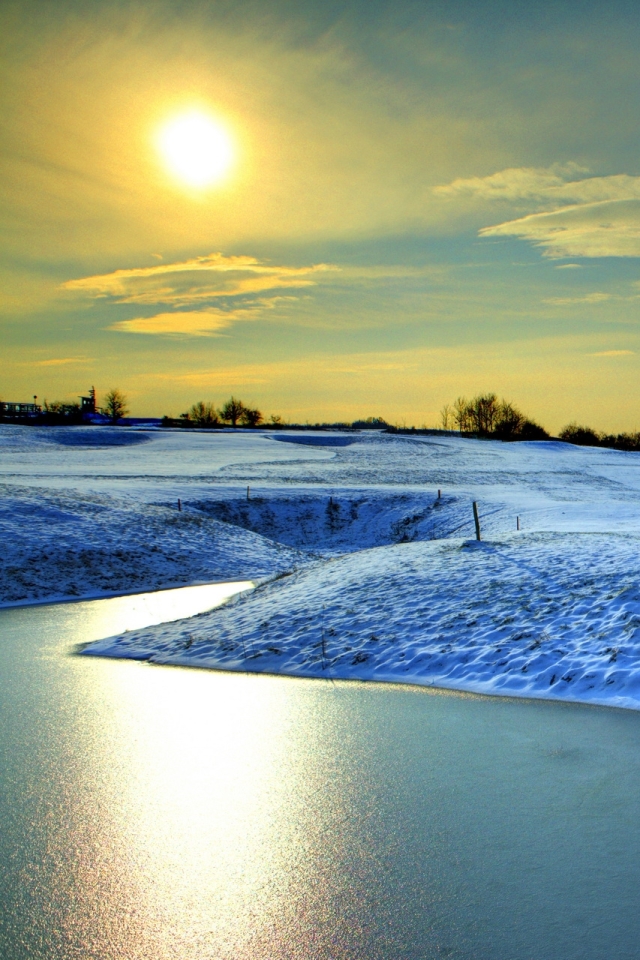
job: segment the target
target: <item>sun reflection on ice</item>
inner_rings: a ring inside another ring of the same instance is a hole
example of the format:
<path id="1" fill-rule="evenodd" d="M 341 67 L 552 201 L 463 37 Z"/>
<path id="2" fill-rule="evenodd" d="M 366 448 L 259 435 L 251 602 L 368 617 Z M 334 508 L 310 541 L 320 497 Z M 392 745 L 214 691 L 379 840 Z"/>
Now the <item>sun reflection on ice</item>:
<path id="1" fill-rule="evenodd" d="M 109 790 L 118 798 L 114 824 L 126 846 L 139 897 L 144 901 L 145 937 L 159 957 L 172 956 L 172 942 L 194 943 L 194 957 L 228 944 L 238 954 L 240 929 L 247 941 L 277 924 L 285 909 L 291 877 L 290 859 L 297 856 L 296 844 L 299 797 L 304 794 L 303 772 L 310 766 L 301 740 L 288 738 L 287 731 L 295 722 L 295 701 L 283 694 L 283 688 L 257 678 L 115 663 L 116 669 L 103 673 L 93 693 L 109 707 L 111 730 L 103 742 L 126 744 L 126 754 L 103 766 L 114 774 Z"/>

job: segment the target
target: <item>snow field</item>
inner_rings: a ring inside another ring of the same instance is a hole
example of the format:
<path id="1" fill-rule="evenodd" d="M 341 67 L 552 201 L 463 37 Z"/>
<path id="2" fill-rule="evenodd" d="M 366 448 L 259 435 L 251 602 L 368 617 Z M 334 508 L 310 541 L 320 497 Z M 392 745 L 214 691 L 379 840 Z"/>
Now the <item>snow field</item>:
<path id="1" fill-rule="evenodd" d="M 532 534 L 491 542 L 456 540 L 412 543 L 374 549 L 308 566 L 290 576 L 279 577 L 215 610 L 183 621 L 142 630 L 92 644 L 87 653 L 202 667 L 314 677 L 402 681 L 485 693 L 566 699 L 640 708 L 640 537 L 589 535 Z"/>
<path id="2" fill-rule="evenodd" d="M 254 580 L 258 588 L 207 614 L 98 642 L 88 653 L 235 670 L 265 671 L 318 677 L 406 681 L 482 692 L 560 698 L 640 708 L 638 629 L 640 625 L 640 455 L 549 443 L 499 444 L 448 437 L 408 437 L 372 433 L 316 434 L 113 430 L 107 427 L 45 430 L 0 426 L 0 478 L 5 480 L 0 503 L 0 604 L 143 590 L 216 580 Z M 473 541 L 472 500 L 479 502 L 484 541 Z"/>

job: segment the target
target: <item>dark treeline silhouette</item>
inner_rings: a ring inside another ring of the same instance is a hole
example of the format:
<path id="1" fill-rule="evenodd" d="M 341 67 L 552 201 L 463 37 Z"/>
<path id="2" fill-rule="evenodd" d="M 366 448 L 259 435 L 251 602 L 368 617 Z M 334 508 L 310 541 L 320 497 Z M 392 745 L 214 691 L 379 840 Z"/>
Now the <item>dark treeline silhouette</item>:
<path id="1" fill-rule="evenodd" d="M 282 417 L 273 414 L 266 423 L 261 411 L 255 407 L 246 405 L 240 400 L 232 396 L 218 410 L 212 402 L 199 401 L 195 403 L 177 419 L 164 416 L 162 422 L 164 426 L 178 426 L 188 428 L 215 428 L 224 426 L 254 428 L 264 424 L 272 428 L 282 427 Z"/>
<path id="2" fill-rule="evenodd" d="M 603 447 L 631 451 L 640 451 L 640 432 L 613 434 L 600 433 L 589 427 L 580 425 L 574 422 L 564 427 L 558 437 L 566 442 L 578 445 Z"/>
<path id="3" fill-rule="evenodd" d="M 351 422 L 345 422 L 287 423 L 280 415 L 272 414 L 267 420 L 258 408 L 247 405 L 239 399 L 232 396 L 218 409 L 213 402 L 198 401 L 176 419 L 165 415 L 162 419 L 162 425 L 166 427 L 197 428 L 211 429 L 229 427 L 278 429 L 319 430 L 327 429 L 340 430 L 366 429 L 395 430 L 381 416 L 373 416 Z"/>
<path id="4" fill-rule="evenodd" d="M 456 432 L 463 436 L 510 441 L 551 439 L 543 427 L 523 414 L 514 404 L 490 392 L 467 399 L 461 396 L 441 409 L 441 428 L 390 425 L 382 416 L 372 416 L 353 421 L 289 423 L 273 413 L 267 420 L 258 408 L 232 396 L 218 408 L 212 402 L 198 401 L 178 418 L 162 417 L 162 425 L 166 427 L 197 428 L 252 428 L 310 430 L 379 430 L 389 433 L 411 433 L 430 434 L 444 432 Z M 35 395 L 32 403 L 0 401 L 0 422 L 35 425 L 128 424 L 132 422 L 124 419 L 128 415 L 127 397 L 115 387 L 104 396 L 102 404 L 98 404 L 93 386 L 87 395 L 79 398 L 80 402 L 44 401 L 40 406 Z M 640 431 L 610 434 L 573 422 L 560 431 L 558 438 L 571 444 L 640 452 Z"/>
<path id="5" fill-rule="evenodd" d="M 476 395 L 468 401 L 465 397 L 460 397 L 451 405 L 446 405 L 442 408 L 441 415 L 442 429 L 447 430 L 456 429 L 462 434 L 484 438 L 492 438 L 506 441 L 547 439 L 549 435 L 539 424 L 527 417 L 513 404 L 503 399 L 499 400 L 495 393 Z"/>

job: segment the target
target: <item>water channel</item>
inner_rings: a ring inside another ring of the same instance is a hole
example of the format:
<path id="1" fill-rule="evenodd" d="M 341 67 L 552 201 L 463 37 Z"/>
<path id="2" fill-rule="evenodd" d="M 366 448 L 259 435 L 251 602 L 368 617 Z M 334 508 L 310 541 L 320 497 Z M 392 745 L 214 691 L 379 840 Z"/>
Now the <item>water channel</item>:
<path id="1" fill-rule="evenodd" d="M 348 960 L 472 960 L 633 960 L 640 948 L 640 712 L 484 697 L 398 686 L 315 681 L 175 668 L 78 656 L 76 644 L 212 605 L 215 595 L 192 590 L 0 611 L 0 956 L 5 960 L 280 960 L 286 958 Z"/>

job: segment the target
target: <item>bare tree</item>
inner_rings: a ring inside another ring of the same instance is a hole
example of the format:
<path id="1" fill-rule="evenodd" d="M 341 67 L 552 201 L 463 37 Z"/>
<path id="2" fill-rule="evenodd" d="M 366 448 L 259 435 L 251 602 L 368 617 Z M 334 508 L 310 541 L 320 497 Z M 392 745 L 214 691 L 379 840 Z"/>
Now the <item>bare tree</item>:
<path id="1" fill-rule="evenodd" d="M 455 423 L 455 412 L 449 404 L 445 404 L 440 411 L 442 429 L 447 430 L 451 430 Z"/>
<path id="2" fill-rule="evenodd" d="M 245 408 L 243 402 L 232 396 L 224 405 L 220 411 L 220 415 L 223 421 L 231 424 L 235 428 Z"/>
<path id="3" fill-rule="evenodd" d="M 460 397 L 453 403 L 453 409 L 445 406 L 441 414 L 443 426 L 449 414 L 461 432 L 472 433 L 482 437 L 494 437 L 502 440 L 543 439 L 548 436 L 545 430 L 536 423 L 526 418 L 515 405 L 503 399 L 499 402 L 495 393 L 474 396 L 468 402 L 465 397 Z"/>
<path id="4" fill-rule="evenodd" d="M 120 418 L 126 415 L 128 408 L 126 404 L 127 400 L 126 396 L 117 389 L 114 388 L 107 393 L 104 404 L 102 408 L 102 412 L 111 419 L 112 424 L 116 424 Z"/>
<path id="5" fill-rule="evenodd" d="M 512 438 L 521 433 L 525 420 L 524 415 L 512 404 L 503 399 L 499 405 L 493 431 L 496 437 L 507 440 Z"/>
<path id="6" fill-rule="evenodd" d="M 472 399 L 469 405 L 470 420 L 471 420 L 473 432 L 481 436 L 487 436 L 493 433 L 494 427 L 498 412 L 498 402 L 496 394 L 490 393 L 491 394 L 478 395 Z"/>
<path id="7" fill-rule="evenodd" d="M 218 413 L 215 407 L 212 403 L 207 403 L 203 401 L 199 401 L 191 406 L 187 416 L 196 426 L 203 427 L 211 427 L 217 425 L 219 421 Z"/>
<path id="8" fill-rule="evenodd" d="M 255 428 L 264 420 L 261 412 L 258 408 L 244 407 L 240 415 L 240 421 L 245 427 Z"/>
<path id="9" fill-rule="evenodd" d="M 458 397 L 453 405 L 453 419 L 461 433 L 469 431 L 470 425 L 470 417 L 469 404 L 465 397 Z"/>

